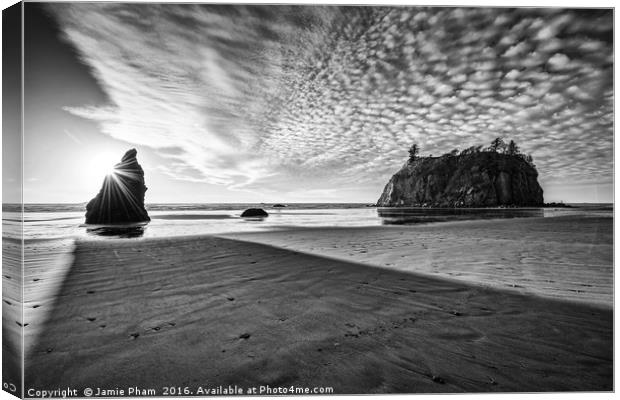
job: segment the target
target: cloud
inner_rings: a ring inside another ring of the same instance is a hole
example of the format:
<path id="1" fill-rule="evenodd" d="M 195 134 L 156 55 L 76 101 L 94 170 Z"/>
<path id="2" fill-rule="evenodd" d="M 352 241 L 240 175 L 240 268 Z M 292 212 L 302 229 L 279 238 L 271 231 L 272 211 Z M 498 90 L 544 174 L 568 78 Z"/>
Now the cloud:
<path id="1" fill-rule="evenodd" d="M 300 192 L 303 188 L 322 194 L 355 182 L 365 182 L 379 193 L 386 180 L 406 160 L 408 147 L 416 140 L 424 153 L 437 155 L 458 148 L 487 143 L 499 135 L 516 141 L 524 151 L 533 154 L 541 176 L 561 182 L 586 179 L 594 174 L 609 176 L 612 169 L 613 112 L 612 11 L 598 10 L 378 7 L 236 6 L 158 4 L 60 3 L 47 5 L 59 22 L 65 39 L 72 43 L 111 101 L 107 104 L 65 108 L 68 112 L 98 122 L 103 133 L 132 144 L 151 147 L 171 162 L 158 168 L 173 179 L 213 183 L 236 189 Z"/>
<path id="2" fill-rule="evenodd" d="M 570 68 L 570 60 L 566 55 L 558 53 L 555 53 L 548 61 L 548 63 L 551 69 L 551 70 L 560 71 L 565 70 Z"/>

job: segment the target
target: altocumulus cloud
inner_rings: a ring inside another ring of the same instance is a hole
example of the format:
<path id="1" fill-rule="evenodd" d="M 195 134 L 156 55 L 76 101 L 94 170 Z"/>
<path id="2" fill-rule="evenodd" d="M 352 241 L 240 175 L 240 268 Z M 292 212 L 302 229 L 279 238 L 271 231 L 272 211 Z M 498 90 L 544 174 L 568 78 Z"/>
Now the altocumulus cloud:
<path id="1" fill-rule="evenodd" d="M 517 141 L 524 151 L 533 155 L 543 180 L 556 182 L 612 182 L 613 102 L 612 14 L 610 10 L 360 7 L 242 6 L 128 4 L 50 4 L 67 40 L 73 44 L 110 99 L 110 104 L 65 109 L 73 114 L 100 122 L 103 133 L 128 142 L 154 148 L 171 161 L 161 171 L 175 178 L 221 184 L 231 188 L 270 190 L 304 186 L 328 191 L 346 184 L 375 186 L 378 194 L 387 177 L 405 161 L 408 145 L 417 141 L 428 155 L 486 143 L 498 136 Z"/>

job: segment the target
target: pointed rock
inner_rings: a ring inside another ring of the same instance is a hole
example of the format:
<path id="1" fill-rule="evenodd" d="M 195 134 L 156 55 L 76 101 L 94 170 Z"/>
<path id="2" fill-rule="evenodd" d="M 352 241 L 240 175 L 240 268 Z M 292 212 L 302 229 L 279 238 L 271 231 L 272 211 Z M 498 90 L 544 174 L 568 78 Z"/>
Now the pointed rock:
<path id="1" fill-rule="evenodd" d="M 114 172 L 106 176 L 100 191 L 87 205 L 86 224 L 119 224 L 145 222 L 151 221 L 144 206 L 144 200 L 146 189 L 144 178 L 144 171 L 136 159 L 137 149 L 131 149 L 125 153 L 120 162 L 114 166 Z"/>

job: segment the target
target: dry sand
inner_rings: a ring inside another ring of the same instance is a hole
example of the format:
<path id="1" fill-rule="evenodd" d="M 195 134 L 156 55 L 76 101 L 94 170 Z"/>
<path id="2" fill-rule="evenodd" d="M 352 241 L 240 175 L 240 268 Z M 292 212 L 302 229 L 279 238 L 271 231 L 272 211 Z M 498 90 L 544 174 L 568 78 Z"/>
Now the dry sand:
<path id="1" fill-rule="evenodd" d="M 3 264 L 2 293 L 2 358 L 3 380 L 7 385 L 12 384 L 17 388 L 21 380 L 22 370 L 22 335 L 23 331 L 22 310 L 23 306 L 21 285 L 22 281 L 22 252 L 21 241 L 13 238 L 3 237 L 2 244 L 2 260 Z"/>
<path id="2" fill-rule="evenodd" d="M 39 336 L 56 298 L 72 262 L 73 240 L 27 240 L 23 242 L 20 240 L 3 236 L 3 297 L 2 312 L 3 356 L 4 380 L 18 388 L 21 380 L 21 361 L 24 351 L 28 352 Z M 27 266 L 22 273 L 22 256 L 27 260 Z M 17 389 L 14 394 L 20 394 Z"/>
<path id="3" fill-rule="evenodd" d="M 613 390 L 612 310 L 608 305 L 551 299 L 421 274 L 384 269 L 359 263 L 353 255 L 348 261 L 261 244 L 207 236 L 166 239 L 90 241 L 77 242 L 73 265 L 27 358 L 26 388 L 51 389 L 62 387 L 153 388 L 161 395 L 163 386 L 214 387 L 219 385 L 333 387 L 336 394 L 351 393 Z M 577 220 L 579 240 L 562 236 L 564 220 L 531 222 L 532 229 L 518 228 L 522 242 L 549 243 L 558 232 L 555 252 L 545 256 L 537 246 L 522 256 L 552 263 L 560 256 L 567 269 L 585 268 L 582 256 L 584 250 L 611 271 L 607 253 L 611 245 L 609 221 Z M 298 247 L 313 232 L 315 244 L 327 239 L 335 245 L 357 237 L 384 244 L 366 251 L 376 253 L 373 260 L 399 258 L 389 243 L 410 255 L 412 264 L 422 263 L 419 227 L 372 228 L 336 231 L 299 230 L 285 245 Z M 487 239 L 471 242 L 466 253 L 462 243 L 453 247 L 440 243 L 462 236 L 457 223 L 430 233 L 431 225 L 422 229 L 439 269 L 459 270 L 459 260 L 492 256 Z M 470 222 L 462 226 L 479 227 L 481 223 L 500 241 L 503 237 L 501 225 L 520 224 L 522 220 Z M 391 235 L 401 236 L 416 243 L 398 247 Z M 351 243 L 329 255 L 343 257 L 338 251 L 354 252 Z M 544 269 L 542 264 L 528 275 Z M 260 234 L 276 240 L 270 233 Z"/>

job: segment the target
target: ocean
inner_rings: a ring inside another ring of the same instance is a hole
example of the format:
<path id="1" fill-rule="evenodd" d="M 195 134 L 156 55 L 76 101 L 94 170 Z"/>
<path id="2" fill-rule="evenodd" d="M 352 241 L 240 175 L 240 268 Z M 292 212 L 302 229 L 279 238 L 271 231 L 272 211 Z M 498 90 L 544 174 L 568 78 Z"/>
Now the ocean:
<path id="1" fill-rule="evenodd" d="M 25 240 L 78 239 L 102 240 L 121 237 L 132 238 L 162 237 L 243 232 L 257 232 L 290 228 L 353 227 L 391 225 L 410 225 L 452 220 L 526 217 L 546 217 L 575 214 L 610 215 L 614 212 L 611 204 L 582 204 L 569 208 L 485 208 L 463 209 L 401 208 L 376 208 L 365 204 L 353 203 L 297 203 L 278 208 L 263 204 L 225 203 L 197 204 L 150 204 L 146 206 L 152 221 L 143 227 L 132 228 L 126 231 L 110 230 L 84 225 L 85 204 L 24 204 L 23 236 Z M 21 234 L 20 217 L 21 204 L 3 204 L 3 237 L 19 238 Z M 262 207 L 269 213 L 269 217 L 262 219 L 241 218 L 241 212 L 250 207 Z"/>

